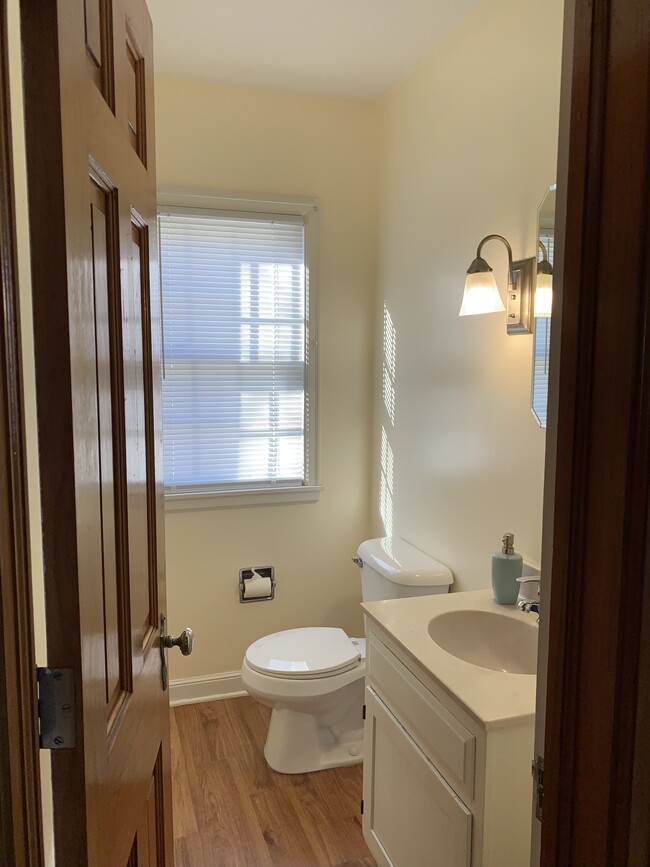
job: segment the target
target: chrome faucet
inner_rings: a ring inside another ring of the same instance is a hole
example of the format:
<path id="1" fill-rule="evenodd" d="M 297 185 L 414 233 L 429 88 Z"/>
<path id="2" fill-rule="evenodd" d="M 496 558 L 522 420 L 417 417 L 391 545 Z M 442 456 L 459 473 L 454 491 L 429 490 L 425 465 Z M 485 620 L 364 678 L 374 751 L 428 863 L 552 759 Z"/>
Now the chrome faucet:
<path id="1" fill-rule="evenodd" d="M 523 611 L 527 613 L 532 612 L 539 614 L 540 608 L 539 600 L 540 598 L 540 576 L 531 575 L 533 576 L 525 576 L 516 579 L 519 584 L 523 586 L 534 582 L 537 586 L 537 599 L 533 600 L 521 597 L 521 589 L 520 592 L 520 597 L 517 601 L 517 606 Z"/>

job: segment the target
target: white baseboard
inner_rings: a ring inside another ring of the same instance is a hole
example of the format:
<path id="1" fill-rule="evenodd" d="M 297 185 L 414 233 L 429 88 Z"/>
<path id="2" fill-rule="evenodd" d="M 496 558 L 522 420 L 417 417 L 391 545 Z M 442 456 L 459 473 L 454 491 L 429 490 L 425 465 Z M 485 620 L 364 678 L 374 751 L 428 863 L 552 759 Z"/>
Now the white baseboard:
<path id="1" fill-rule="evenodd" d="M 229 698 L 239 697 L 247 695 L 240 672 L 226 672 L 214 675 L 172 680 L 169 687 L 170 695 L 170 703 L 172 707 L 195 703 L 206 702 Z"/>

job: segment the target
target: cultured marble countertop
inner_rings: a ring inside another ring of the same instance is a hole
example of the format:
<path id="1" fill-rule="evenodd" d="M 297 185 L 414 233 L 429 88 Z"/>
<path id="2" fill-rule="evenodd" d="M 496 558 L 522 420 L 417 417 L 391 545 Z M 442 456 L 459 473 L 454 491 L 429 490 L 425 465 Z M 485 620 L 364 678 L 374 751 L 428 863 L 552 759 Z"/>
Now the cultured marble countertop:
<path id="1" fill-rule="evenodd" d="M 524 613 L 515 606 L 501 606 L 494 601 L 491 589 L 362 603 L 365 614 L 380 627 L 387 631 L 396 644 L 425 669 L 442 689 L 446 692 L 486 729 L 495 729 L 510 725 L 532 722 L 535 716 L 536 676 L 503 672 L 481 667 L 457 658 L 437 645 L 429 635 L 428 626 L 432 618 L 441 613 L 454 610 L 475 610 L 494 611 L 514 619 L 531 618 L 535 621 L 538 615 Z"/>

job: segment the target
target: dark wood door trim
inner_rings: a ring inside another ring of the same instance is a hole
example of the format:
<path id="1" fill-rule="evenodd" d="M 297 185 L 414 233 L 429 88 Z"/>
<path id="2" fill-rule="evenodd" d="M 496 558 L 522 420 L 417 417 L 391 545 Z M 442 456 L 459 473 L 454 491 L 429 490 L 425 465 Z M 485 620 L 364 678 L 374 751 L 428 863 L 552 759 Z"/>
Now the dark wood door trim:
<path id="1" fill-rule="evenodd" d="M 648 149 L 650 144 L 650 0 L 566 0 L 566 41 L 559 170 L 557 301 L 561 309 L 552 350 L 558 373 L 557 446 L 549 439 L 556 465 L 553 515 L 552 596 L 550 603 L 548 688 L 545 741 L 545 791 L 541 863 L 547 867 L 648 864 L 648 820 L 650 801 L 647 784 L 650 749 L 648 743 L 649 609 L 648 556 L 648 494 L 650 482 L 650 194 Z"/>
<path id="2" fill-rule="evenodd" d="M 0 334 L 0 864 L 4 867 L 38 867 L 43 864 L 34 653 L 25 442 L 24 438 L 17 263 L 14 212 L 14 197 L 8 69 L 7 0 L 0 0 L 0 271 L 3 319 Z"/>

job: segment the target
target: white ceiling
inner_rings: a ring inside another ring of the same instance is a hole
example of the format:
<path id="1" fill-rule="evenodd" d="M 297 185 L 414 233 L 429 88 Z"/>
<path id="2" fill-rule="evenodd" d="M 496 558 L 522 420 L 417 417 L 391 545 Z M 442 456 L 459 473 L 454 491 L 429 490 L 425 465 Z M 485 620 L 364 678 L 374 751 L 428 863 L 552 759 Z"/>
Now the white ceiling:
<path id="1" fill-rule="evenodd" d="M 205 79 L 229 84 L 280 89 L 316 95 L 374 101 L 400 80 L 438 44 L 444 40 L 483 0 L 148 0 L 154 28 L 154 49 L 157 74 Z"/>

